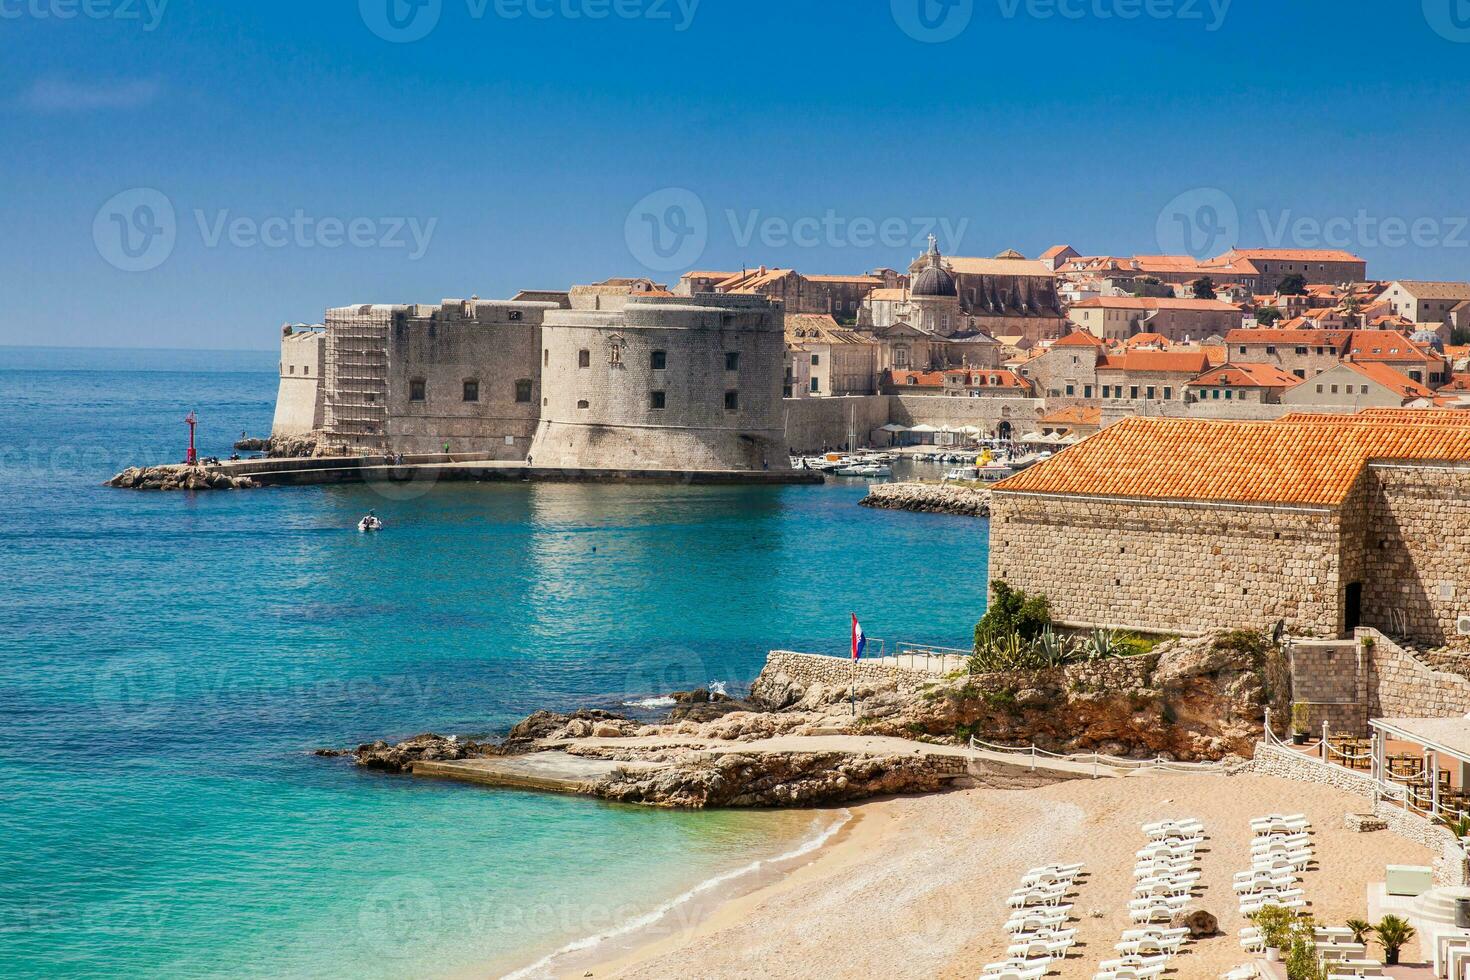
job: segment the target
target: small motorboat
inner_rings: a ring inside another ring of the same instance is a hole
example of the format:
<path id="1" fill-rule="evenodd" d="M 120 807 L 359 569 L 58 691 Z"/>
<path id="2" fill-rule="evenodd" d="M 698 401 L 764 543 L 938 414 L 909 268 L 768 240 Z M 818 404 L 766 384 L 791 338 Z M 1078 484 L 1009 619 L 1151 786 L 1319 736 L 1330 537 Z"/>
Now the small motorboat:
<path id="1" fill-rule="evenodd" d="M 846 466 L 835 471 L 838 476 L 846 476 L 868 478 L 892 477 L 891 467 L 882 464 L 872 463 L 859 463 L 855 465 Z"/>
<path id="2" fill-rule="evenodd" d="M 383 521 L 372 514 L 369 514 L 360 519 L 357 525 L 358 531 L 363 533 L 381 530 L 383 526 Z"/>
<path id="3" fill-rule="evenodd" d="M 963 466 L 950 469 L 944 474 L 943 482 L 974 482 L 980 479 L 978 468 L 974 466 Z"/>

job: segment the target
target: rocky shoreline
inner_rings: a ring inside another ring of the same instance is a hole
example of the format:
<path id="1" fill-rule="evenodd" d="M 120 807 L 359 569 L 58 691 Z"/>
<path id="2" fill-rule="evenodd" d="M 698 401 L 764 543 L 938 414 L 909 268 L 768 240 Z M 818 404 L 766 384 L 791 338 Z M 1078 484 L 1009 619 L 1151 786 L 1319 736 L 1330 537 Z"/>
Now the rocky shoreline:
<path id="1" fill-rule="evenodd" d="M 873 485 L 860 503 L 865 507 L 980 517 L 988 517 L 990 513 L 990 492 L 988 488 L 922 483 L 888 483 Z"/>
<path id="2" fill-rule="evenodd" d="M 169 491 L 228 490 L 249 489 L 261 486 L 255 481 L 245 476 L 235 476 L 201 466 L 190 466 L 182 464 L 156 466 L 130 467 L 105 482 L 105 486 L 127 489 Z"/>
<path id="3" fill-rule="evenodd" d="M 612 769 L 579 790 L 609 800 L 659 807 L 817 806 L 906 793 L 930 793 L 951 785 L 1017 778 L 1005 768 L 979 762 L 960 751 L 971 735 L 1006 744 L 1031 744 L 1056 753 L 1098 751 L 1113 755 L 1198 761 L 1249 757 L 1259 733 L 1268 690 L 1262 648 L 1252 634 L 1224 634 L 1207 638 L 1173 640 L 1142 656 L 1018 673 L 936 675 L 918 687 L 902 676 L 864 674 L 857 680 L 855 705 L 849 703 L 849 686 L 801 676 L 790 657 L 773 655 L 744 702 L 702 692 L 685 692 L 668 718 L 648 723 L 605 710 L 585 709 L 566 714 L 538 710 L 498 740 L 425 734 L 394 744 L 382 739 L 350 749 L 320 749 L 318 755 L 351 757 L 357 766 L 390 773 L 412 773 L 415 764 L 550 752 L 631 765 Z"/>

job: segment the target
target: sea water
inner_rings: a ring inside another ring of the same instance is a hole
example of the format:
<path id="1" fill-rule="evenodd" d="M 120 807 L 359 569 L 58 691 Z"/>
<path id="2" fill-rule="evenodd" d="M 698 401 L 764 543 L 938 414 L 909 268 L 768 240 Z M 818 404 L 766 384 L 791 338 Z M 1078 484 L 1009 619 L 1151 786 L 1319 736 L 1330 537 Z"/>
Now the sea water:
<path id="1" fill-rule="evenodd" d="M 496 734 L 534 709 L 590 706 L 656 712 L 669 692 L 720 683 L 738 694 L 773 647 L 843 654 L 854 610 L 872 639 L 964 646 L 985 602 L 985 522 L 859 508 L 863 485 L 742 488 L 488 484 L 328 487 L 189 494 L 116 491 L 99 483 L 128 464 L 181 459 L 194 410 L 202 452 L 224 456 L 241 432 L 268 433 L 276 385 L 274 354 L 240 352 L 72 351 L 0 348 L 0 975 L 399 977 L 486 975 L 647 916 L 681 893 L 807 842 L 830 827 L 833 813 L 667 812 L 369 773 L 311 750 L 426 732 Z M 387 522 L 383 534 L 360 535 L 353 523 L 371 507 Z"/>

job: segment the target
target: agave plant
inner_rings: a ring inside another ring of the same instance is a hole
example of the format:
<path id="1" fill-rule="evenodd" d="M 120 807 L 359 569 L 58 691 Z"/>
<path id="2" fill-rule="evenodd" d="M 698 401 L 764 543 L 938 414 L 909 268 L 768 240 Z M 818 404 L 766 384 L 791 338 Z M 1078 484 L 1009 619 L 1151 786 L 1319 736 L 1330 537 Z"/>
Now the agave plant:
<path id="1" fill-rule="evenodd" d="M 1117 631 L 1109 629 L 1098 628 L 1092 630 L 1083 642 L 1083 650 L 1088 660 L 1095 661 L 1115 658 L 1121 655 L 1124 648 L 1121 635 Z"/>
<path id="2" fill-rule="evenodd" d="M 1440 816 L 1437 821 L 1445 827 L 1459 840 L 1470 836 L 1470 815 L 1460 814 L 1455 816 Z"/>
<path id="3" fill-rule="evenodd" d="M 1064 666 L 1073 661 L 1076 652 L 1070 643 L 1057 635 L 1049 625 L 1042 631 L 1033 644 L 1038 666 L 1046 668 Z"/>

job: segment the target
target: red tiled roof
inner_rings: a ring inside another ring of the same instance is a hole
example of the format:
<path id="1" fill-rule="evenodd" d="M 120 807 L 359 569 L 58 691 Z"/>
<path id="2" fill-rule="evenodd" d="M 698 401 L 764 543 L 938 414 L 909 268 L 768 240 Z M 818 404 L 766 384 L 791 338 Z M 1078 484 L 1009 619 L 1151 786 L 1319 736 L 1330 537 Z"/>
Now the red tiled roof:
<path id="1" fill-rule="evenodd" d="M 1365 263 L 1365 260 L 1347 251 L 1328 249 L 1275 249 L 1271 248 L 1243 249 L 1236 248 L 1226 255 L 1250 259 L 1295 261 L 1341 262 Z"/>
<path id="2" fill-rule="evenodd" d="M 1088 331 L 1082 330 L 1076 330 L 1053 342 L 1052 347 L 1086 347 L 1101 348 L 1106 346 L 1103 341 Z"/>
<path id="3" fill-rule="evenodd" d="M 1189 298 L 1151 297 L 1129 297 L 1100 297 L 1089 299 L 1073 304 L 1073 308 L 1091 309 L 1100 308 L 1151 310 L 1155 309 L 1168 310 L 1188 310 L 1226 312 L 1239 312 L 1239 307 L 1219 300 L 1209 300 Z"/>
<path id="4" fill-rule="evenodd" d="M 1200 377 L 1190 382 L 1190 386 L 1228 387 L 1289 388 L 1301 383 L 1302 379 L 1269 364 L 1231 362 L 1217 369 L 1212 369 Z"/>
<path id="5" fill-rule="evenodd" d="M 994 486 L 994 492 L 1102 497 L 1334 506 L 1342 504 L 1369 460 L 1470 461 L 1470 426 L 1420 426 L 1390 422 L 1368 425 L 1319 420 L 1285 423 L 1130 417 Z"/>
<path id="6" fill-rule="evenodd" d="M 1432 397 L 1433 391 L 1384 363 L 1373 362 L 1365 363 L 1354 361 L 1344 361 L 1343 366 L 1388 388 L 1396 394 L 1406 399 Z"/>
<path id="7" fill-rule="evenodd" d="M 1262 328 L 1258 329 L 1237 329 L 1229 331 L 1225 338 L 1228 345 L 1322 346 L 1338 348 L 1339 353 L 1345 351 L 1353 336 L 1353 331 L 1343 330 L 1282 329 Z"/>
<path id="8" fill-rule="evenodd" d="M 1123 353 L 1110 355 L 1097 365 L 1098 370 L 1114 370 L 1144 372 L 1180 373 L 1197 376 L 1210 368 L 1209 357 L 1201 350 L 1153 350 L 1133 349 Z"/>
<path id="9" fill-rule="evenodd" d="M 1070 406 L 1055 410 L 1044 415 L 1037 421 L 1042 424 L 1059 425 L 1075 425 L 1098 426 L 1101 422 L 1102 409 L 1098 407 L 1078 406 Z"/>

